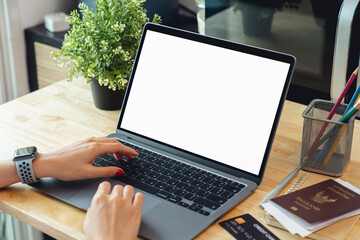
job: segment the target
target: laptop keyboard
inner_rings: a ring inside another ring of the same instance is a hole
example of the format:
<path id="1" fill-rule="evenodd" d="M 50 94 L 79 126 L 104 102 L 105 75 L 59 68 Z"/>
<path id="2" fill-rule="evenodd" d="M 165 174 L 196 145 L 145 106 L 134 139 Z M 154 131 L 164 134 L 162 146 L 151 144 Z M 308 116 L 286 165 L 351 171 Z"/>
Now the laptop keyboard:
<path id="1" fill-rule="evenodd" d="M 121 161 L 116 160 L 112 154 L 103 155 L 97 158 L 94 165 L 99 167 L 110 166 L 117 166 L 124 170 L 124 175 L 116 177 L 115 178 L 125 183 L 154 195 L 191 210 L 207 216 L 217 209 L 245 187 L 245 185 L 199 168 L 173 159 L 147 149 L 131 144 L 127 142 L 121 141 L 121 143 L 134 149 L 140 153 L 138 156 L 131 160 L 124 159 Z"/>

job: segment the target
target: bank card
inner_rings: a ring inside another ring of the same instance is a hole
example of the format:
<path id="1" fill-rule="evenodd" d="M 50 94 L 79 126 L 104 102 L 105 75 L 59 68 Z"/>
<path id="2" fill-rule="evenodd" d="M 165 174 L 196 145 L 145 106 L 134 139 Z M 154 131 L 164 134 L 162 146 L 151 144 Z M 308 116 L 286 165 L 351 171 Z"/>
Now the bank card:
<path id="1" fill-rule="evenodd" d="M 277 237 L 253 217 L 249 214 L 245 214 L 240 216 L 220 222 L 219 225 L 229 232 L 235 239 L 244 240 L 279 240 L 279 238 Z"/>

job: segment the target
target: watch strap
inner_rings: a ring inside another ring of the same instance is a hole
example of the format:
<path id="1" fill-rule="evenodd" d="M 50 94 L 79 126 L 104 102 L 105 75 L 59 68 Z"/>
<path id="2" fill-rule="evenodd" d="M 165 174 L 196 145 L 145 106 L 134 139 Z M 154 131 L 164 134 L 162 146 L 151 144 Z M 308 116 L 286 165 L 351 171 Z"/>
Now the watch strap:
<path id="1" fill-rule="evenodd" d="M 35 176 L 33 169 L 32 164 L 33 159 L 23 159 L 25 160 L 15 162 L 17 171 L 19 176 L 22 183 L 27 184 L 33 183 L 38 181 Z"/>

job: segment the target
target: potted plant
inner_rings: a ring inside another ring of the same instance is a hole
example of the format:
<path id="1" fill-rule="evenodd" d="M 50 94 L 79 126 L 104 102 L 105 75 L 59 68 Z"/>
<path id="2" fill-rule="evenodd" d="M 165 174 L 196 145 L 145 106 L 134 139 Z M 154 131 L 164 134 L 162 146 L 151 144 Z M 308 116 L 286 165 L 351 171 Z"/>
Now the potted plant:
<path id="1" fill-rule="evenodd" d="M 268 35 L 271 31 L 271 28 L 274 12 L 283 10 L 284 8 L 297 9 L 299 8 L 299 4 L 302 0 L 230 0 L 231 3 L 233 3 L 234 9 L 235 12 L 241 9 L 243 21 L 244 33 L 249 36 L 259 37 Z"/>
<path id="2" fill-rule="evenodd" d="M 67 80 L 71 81 L 75 77 L 82 75 L 91 86 L 95 106 L 101 109 L 108 110 L 119 109 L 122 103 L 122 99 L 130 76 L 133 64 L 143 27 L 149 20 L 146 15 L 146 11 L 143 7 L 144 0 L 97 0 L 93 9 L 89 8 L 85 3 L 79 3 L 79 11 L 73 10 L 67 20 L 71 24 L 71 28 L 65 36 L 61 49 L 58 53 L 52 53 L 52 59 L 58 59 L 60 66 L 65 64 L 74 63 L 73 68 L 69 70 Z M 152 23 L 159 23 L 161 20 L 158 15 L 154 15 Z"/>

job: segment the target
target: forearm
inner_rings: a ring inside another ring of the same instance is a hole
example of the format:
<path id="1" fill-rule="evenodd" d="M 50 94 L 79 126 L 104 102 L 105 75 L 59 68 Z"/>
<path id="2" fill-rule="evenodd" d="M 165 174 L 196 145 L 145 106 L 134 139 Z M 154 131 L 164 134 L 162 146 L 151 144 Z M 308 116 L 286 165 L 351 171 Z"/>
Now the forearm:
<path id="1" fill-rule="evenodd" d="M 2 188 L 6 186 L 8 186 L 15 183 L 20 182 L 20 179 L 17 172 L 15 164 L 10 160 L 3 160 L 5 161 L 0 161 L 0 188 Z"/>
<path id="2" fill-rule="evenodd" d="M 137 151 L 121 144 L 119 141 L 113 138 L 101 137 L 103 138 L 91 138 L 71 144 L 55 151 L 50 153 L 38 153 L 32 163 L 33 170 L 36 178 L 51 177 L 57 178 L 66 181 L 93 178 L 106 177 L 110 177 L 123 174 L 125 172 L 122 169 L 115 166 L 99 167 L 95 167 L 93 164 L 96 158 L 101 155 L 108 154 L 114 154 L 116 159 L 121 160 L 124 155 L 128 159 L 132 159 L 139 154 Z M 10 160 L 8 161 L 0 161 L 0 188 L 16 183 L 20 181 L 15 164 Z"/>
<path id="3" fill-rule="evenodd" d="M 0 188 L 2 188 L 10 185 L 16 183 L 20 182 L 20 178 L 19 178 L 15 164 L 12 160 L 3 160 L 5 161 L 0 161 Z M 33 162 L 33 168 L 35 175 L 36 178 L 38 178 L 50 176 L 50 161 L 47 160 L 47 156 L 43 154 L 38 154 Z"/>

